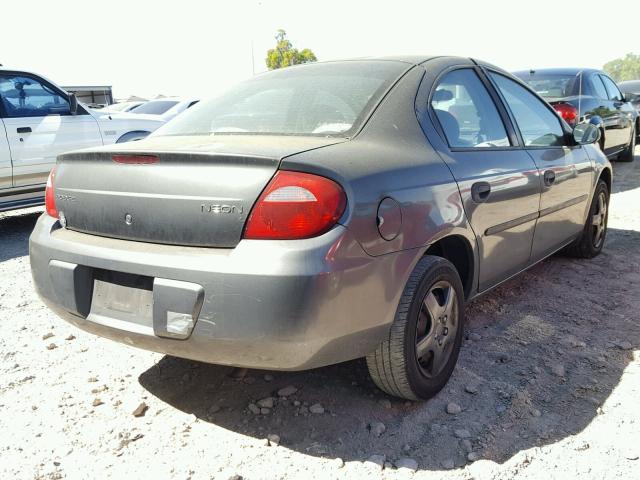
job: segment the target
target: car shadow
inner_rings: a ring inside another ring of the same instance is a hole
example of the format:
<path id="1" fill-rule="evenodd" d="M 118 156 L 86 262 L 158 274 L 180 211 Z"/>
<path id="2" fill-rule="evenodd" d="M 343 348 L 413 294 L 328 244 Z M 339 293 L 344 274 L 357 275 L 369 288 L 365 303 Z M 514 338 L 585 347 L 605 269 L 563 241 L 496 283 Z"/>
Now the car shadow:
<path id="1" fill-rule="evenodd" d="M 614 174 L 612 193 L 617 193 L 635 189 L 639 187 L 637 180 L 640 175 L 640 145 L 636 147 L 634 161 L 632 162 L 627 162 L 611 161 Z"/>
<path id="2" fill-rule="evenodd" d="M 363 461 L 375 454 L 384 454 L 391 462 L 405 456 L 417 460 L 421 469 L 438 470 L 451 461 L 456 468 L 466 465 L 468 452 L 502 463 L 524 449 L 554 443 L 587 428 L 619 381 L 633 354 L 622 341 L 640 344 L 640 326 L 633 320 L 640 304 L 635 294 L 640 286 L 640 263 L 637 256 L 640 232 L 610 229 L 603 254 L 591 261 L 554 256 L 468 305 L 466 339 L 453 377 L 442 392 L 427 402 L 410 402 L 386 396 L 373 386 L 362 360 L 301 372 L 248 371 L 243 378 L 233 378 L 238 370 L 165 356 L 158 364 L 141 374 L 138 382 L 152 394 L 176 408 L 225 429 L 256 438 L 278 433 L 284 447 L 307 455 Z M 248 406 L 270 396 L 277 399 L 267 413 L 253 414 Z M 278 397 L 278 389 L 291 385 L 298 389 L 285 399 Z M 446 404 L 456 402 L 463 411 L 454 415 L 446 413 Z M 311 413 L 308 408 L 319 402 L 325 413 Z M 616 282 L 602 281 L 615 276 Z"/>
<path id="3" fill-rule="evenodd" d="M 0 262 L 23 256 L 28 255 L 28 240 L 37 220 L 42 213 L 42 210 L 35 211 L 30 210 L 23 212 L 0 213 Z"/>

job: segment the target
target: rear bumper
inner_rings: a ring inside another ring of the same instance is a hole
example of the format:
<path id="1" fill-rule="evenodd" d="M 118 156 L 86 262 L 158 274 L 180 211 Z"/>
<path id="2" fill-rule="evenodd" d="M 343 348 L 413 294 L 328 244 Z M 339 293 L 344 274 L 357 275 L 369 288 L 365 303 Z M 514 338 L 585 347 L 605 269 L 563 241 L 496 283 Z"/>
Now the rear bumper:
<path id="1" fill-rule="evenodd" d="M 312 368 L 360 357 L 373 350 L 386 336 L 407 278 L 417 259 L 417 251 L 407 251 L 373 258 L 367 255 L 344 227 L 340 226 L 317 238 L 297 241 L 242 241 L 233 249 L 186 247 L 135 242 L 94 236 L 62 229 L 54 219 L 44 214 L 38 221 L 30 240 L 31 267 L 36 288 L 43 301 L 60 316 L 83 330 L 140 348 L 211 363 L 254 368 L 293 370 Z M 107 283 L 98 288 L 98 283 L 113 272 L 148 278 L 150 286 L 142 290 L 138 307 L 145 309 L 145 301 L 152 304 L 149 315 L 120 312 L 117 307 L 104 309 L 104 299 L 130 294 L 124 286 Z M 194 315 L 195 323 L 185 334 L 167 338 L 166 318 L 176 313 Z"/>

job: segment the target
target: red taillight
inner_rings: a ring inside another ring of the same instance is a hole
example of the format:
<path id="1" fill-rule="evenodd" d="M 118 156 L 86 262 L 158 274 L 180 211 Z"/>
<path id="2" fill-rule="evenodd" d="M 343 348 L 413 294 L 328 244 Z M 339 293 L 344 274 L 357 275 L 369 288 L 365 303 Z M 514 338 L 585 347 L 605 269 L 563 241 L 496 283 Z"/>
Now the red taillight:
<path id="1" fill-rule="evenodd" d="M 574 126 L 577 120 L 578 115 L 578 111 L 576 107 L 568 103 L 559 103 L 552 106 L 569 125 Z"/>
<path id="2" fill-rule="evenodd" d="M 117 163 L 126 164 L 153 164 L 159 162 L 159 157 L 155 155 L 113 155 L 112 160 Z"/>
<path id="3" fill-rule="evenodd" d="M 55 165 L 50 172 L 46 185 L 45 194 L 45 203 L 46 211 L 48 215 L 55 218 L 60 218 L 56 207 L 54 187 L 56 169 Z"/>
<path id="4" fill-rule="evenodd" d="M 338 222 L 346 207 L 346 196 L 343 190 L 337 183 L 324 177 L 311 174 L 289 171 L 279 171 L 270 182 L 257 201 L 246 223 L 244 234 L 245 239 L 301 239 L 316 236 L 326 232 Z"/>

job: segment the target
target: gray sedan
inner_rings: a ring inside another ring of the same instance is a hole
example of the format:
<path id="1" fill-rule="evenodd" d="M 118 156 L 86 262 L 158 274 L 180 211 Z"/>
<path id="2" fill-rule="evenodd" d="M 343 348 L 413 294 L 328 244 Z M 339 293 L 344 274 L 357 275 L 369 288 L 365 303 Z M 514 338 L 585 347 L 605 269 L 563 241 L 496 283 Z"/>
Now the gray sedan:
<path id="1" fill-rule="evenodd" d="M 263 369 L 300 370 L 365 357 L 374 382 L 387 393 L 410 399 L 427 399 L 443 388 L 454 369 L 462 340 L 465 303 L 561 249 L 579 257 L 592 258 L 604 248 L 612 167 L 594 144 L 600 132 L 593 126 L 581 124 L 572 131 L 553 109 L 518 79 L 498 68 L 472 59 L 449 57 L 402 57 L 307 64 L 252 77 L 220 97 L 199 104 L 142 141 L 61 155 L 46 187 L 46 213 L 40 218 L 29 242 L 34 283 L 43 301 L 61 317 L 84 330 L 134 346 L 211 363 Z"/>

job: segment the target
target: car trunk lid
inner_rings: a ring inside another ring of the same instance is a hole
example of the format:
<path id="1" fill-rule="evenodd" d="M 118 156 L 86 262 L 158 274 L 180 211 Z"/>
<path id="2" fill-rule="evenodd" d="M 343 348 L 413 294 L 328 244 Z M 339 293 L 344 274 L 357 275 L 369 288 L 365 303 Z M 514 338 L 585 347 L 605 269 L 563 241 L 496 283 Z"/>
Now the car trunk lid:
<path id="1" fill-rule="evenodd" d="M 59 156 L 55 184 L 56 204 L 66 228 L 86 233 L 130 240 L 190 246 L 233 247 L 240 241 L 246 219 L 254 203 L 277 169 L 283 157 L 345 141 L 337 138 L 229 135 L 217 137 L 161 137 L 92 150 L 74 152 Z M 141 163 L 140 159 L 127 160 L 137 156 L 149 156 Z"/>

